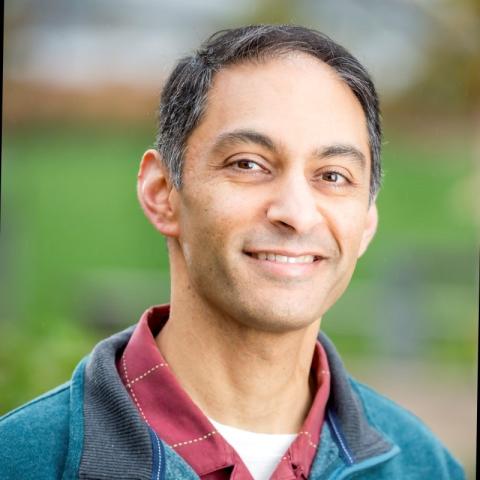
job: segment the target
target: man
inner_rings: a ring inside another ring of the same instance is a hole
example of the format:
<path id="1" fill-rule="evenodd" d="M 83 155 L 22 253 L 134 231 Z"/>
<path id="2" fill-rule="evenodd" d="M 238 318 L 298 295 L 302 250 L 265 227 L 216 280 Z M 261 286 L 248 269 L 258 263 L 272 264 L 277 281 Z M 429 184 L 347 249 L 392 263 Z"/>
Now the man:
<path id="1" fill-rule="evenodd" d="M 4 417 L 1 423 L 2 478 L 167 479 L 343 479 L 463 479 L 462 468 L 417 418 L 348 376 L 332 343 L 323 335 L 318 336 L 321 318 L 346 289 L 358 258 L 364 253 L 377 228 L 376 198 L 381 178 L 380 153 L 381 137 L 377 96 L 366 70 L 344 49 L 320 33 L 302 27 L 266 25 L 227 30 L 214 35 L 197 53 L 180 61 L 166 83 L 160 104 L 158 148 L 144 153 L 138 176 L 138 195 L 146 217 L 167 240 L 171 271 L 171 303 L 145 311 L 138 325 L 101 342 L 77 368 L 70 382 Z"/>

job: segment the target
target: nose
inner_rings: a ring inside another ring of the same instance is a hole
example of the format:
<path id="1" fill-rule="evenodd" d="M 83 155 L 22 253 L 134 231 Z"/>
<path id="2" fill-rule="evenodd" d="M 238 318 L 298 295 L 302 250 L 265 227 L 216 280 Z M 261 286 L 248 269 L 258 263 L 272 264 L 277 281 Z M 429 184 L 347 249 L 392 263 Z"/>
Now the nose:
<path id="1" fill-rule="evenodd" d="M 278 227 L 289 230 L 293 233 L 302 234 L 309 233 L 323 219 L 314 193 L 311 186 L 303 173 L 292 174 L 273 185 L 272 199 L 268 206 L 267 213 L 267 217 L 270 222 Z"/>

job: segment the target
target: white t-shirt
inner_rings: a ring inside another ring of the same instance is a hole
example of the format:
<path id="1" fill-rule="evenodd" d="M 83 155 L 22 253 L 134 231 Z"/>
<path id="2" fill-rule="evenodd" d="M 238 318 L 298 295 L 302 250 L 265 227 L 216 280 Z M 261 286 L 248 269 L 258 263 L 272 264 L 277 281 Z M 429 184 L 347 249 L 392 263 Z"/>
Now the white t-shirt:
<path id="1" fill-rule="evenodd" d="M 210 418 L 208 419 L 216 429 L 235 450 L 239 455 L 245 464 L 255 480 L 268 480 L 276 468 L 281 459 L 297 436 L 296 434 L 269 434 L 252 432 L 221 424 Z"/>

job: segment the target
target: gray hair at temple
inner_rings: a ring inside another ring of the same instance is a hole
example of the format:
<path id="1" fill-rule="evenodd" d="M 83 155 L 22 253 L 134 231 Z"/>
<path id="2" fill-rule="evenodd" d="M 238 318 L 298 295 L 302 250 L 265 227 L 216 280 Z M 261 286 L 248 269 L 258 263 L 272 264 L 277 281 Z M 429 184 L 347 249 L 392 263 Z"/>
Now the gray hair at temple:
<path id="1" fill-rule="evenodd" d="M 181 188 L 184 157 L 189 136 L 198 125 L 206 108 L 207 98 L 215 73 L 229 66 L 245 62 L 266 60 L 279 57 L 292 52 L 301 52 L 317 58 L 334 69 L 342 80 L 347 84 L 361 104 L 366 118 L 368 132 L 371 161 L 370 188 L 370 202 L 375 198 L 380 187 L 382 178 L 381 157 L 382 132 L 378 97 L 373 83 L 367 71 L 354 56 L 323 33 L 300 26 L 292 25 L 253 25 L 220 31 L 211 36 L 194 54 L 180 60 L 168 78 L 162 92 L 159 110 L 159 121 L 156 145 L 169 172 L 172 183 L 177 189 Z"/>

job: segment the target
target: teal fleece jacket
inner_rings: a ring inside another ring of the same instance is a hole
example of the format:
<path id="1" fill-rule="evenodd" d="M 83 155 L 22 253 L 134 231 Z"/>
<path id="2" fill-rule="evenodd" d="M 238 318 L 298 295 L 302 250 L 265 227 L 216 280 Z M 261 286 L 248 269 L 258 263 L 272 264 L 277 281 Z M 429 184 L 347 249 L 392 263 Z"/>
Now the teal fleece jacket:
<path id="1" fill-rule="evenodd" d="M 176 480 L 199 479 L 191 467 L 143 421 L 122 383 L 115 366 L 115 360 L 122 351 L 133 331 L 132 327 L 99 343 L 88 357 L 77 366 L 70 381 L 0 418 L 0 478 L 4 480 L 57 479 L 109 479 Z M 331 391 L 319 446 L 308 478 L 321 480 L 360 479 L 455 480 L 464 478 L 463 469 L 426 427 L 413 415 L 387 399 L 349 377 L 332 343 L 322 334 L 319 338 L 327 353 L 331 374 Z"/>

